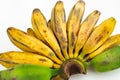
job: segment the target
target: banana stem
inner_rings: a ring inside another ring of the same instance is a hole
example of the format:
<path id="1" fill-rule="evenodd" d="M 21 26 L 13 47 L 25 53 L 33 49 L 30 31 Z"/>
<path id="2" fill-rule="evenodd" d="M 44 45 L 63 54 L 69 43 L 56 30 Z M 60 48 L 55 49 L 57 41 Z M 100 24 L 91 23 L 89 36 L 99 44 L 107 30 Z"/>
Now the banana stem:
<path id="1" fill-rule="evenodd" d="M 60 73 L 61 77 L 65 80 L 68 80 L 71 75 L 78 74 L 79 73 L 86 74 L 86 66 L 82 61 L 75 59 L 71 59 L 63 63 L 60 69 Z"/>

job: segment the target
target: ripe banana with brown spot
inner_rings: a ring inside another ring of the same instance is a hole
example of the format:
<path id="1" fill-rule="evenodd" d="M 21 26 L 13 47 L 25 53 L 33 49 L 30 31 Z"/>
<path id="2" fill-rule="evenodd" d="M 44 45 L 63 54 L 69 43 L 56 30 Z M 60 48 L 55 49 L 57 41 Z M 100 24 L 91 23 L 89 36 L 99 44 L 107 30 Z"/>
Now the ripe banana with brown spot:
<path id="1" fill-rule="evenodd" d="M 51 19 L 51 26 L 55 35 L 56 36 L 61 48 L 63 54 L 66 59 L 70 59 L 69 58 L 67 50 L 67 41 L 66 26 L 66 20 L 64 6 L 62 1 L 58 1 L 53 9 L 52 15 L 50 16 L 52 16 Z"/>
<path id="2" fill-rule="evenodd" d="M 82 23 L 80 27 L 79 34 L 78 32 L 78 37 L 76 43 L 74 55 L 74 58 L 77 58 L 79 54 L 79 52 L 82 48 L 84 44 L 90 35 L 93 30 L 95 25 L 99 18 L 100 14 L 100 12 L 96 10 L 94 11 L 89 15 L 88 16 Z"/>
<path id="3" fill-rule="evenodd" d="M 38 29 L 39 32 L 44 39 L 45 40 L 45 44 L 46 42 L 52 49 L 60 59 L 60 60 L 64 61 L 65 60 L 63 56 L 58 43 L 54 35 L 51 31 L 47 26 L 47 22 L 45 18 L 39 9 L 34 9 L 32 16 L 32 19 L 33 23 L 34 23 L 38 26 L 34 26 L 33 24 L 33 28 L 36 29 Z"/>
<path id="4" fill-rule="evenodd" d="M 32 28 L 33 26 L 33 31 L 34 31 L 37 38 L 43 42 L 45 42 L 44 38 L 42 36 L 39 31 L 37 23 L 34 21 L 33 16 L 31 18 Z"/>
<path id="5" fill-rule="evenodd" d="M 56 57 L 55 53 L 46 45 L 41 41 L 38 39 L 32 36 L 31 36 L 24 32 L 18 29 L 11 27 L 7 29 L 8 36 L 11 38 L 12 38 L 12 40 L 16 41 L 20 44 L 30 49 L 31 50 L 35 51 L 37 53 L 45 56 L 51 59 L 55 62 L 59 64 L 62 64 L 62 61 Z"/>
<path id="6" fill-rule="evenodd" d="M 28 28 L 27 30 L 27 34 L 32 35 L 30 36 L 36 37 L 36 35 L 32 28 Z"/>
<path id="7" fill-rule="evenodd" d="M 23 52 L 15 51 L 11 51 L 9 52 L 5 52 L 0 54 L 0 61 L 4 63 L 9 64 L 5 66 L 3 63 L 3 65 L 6 67 L 11 67 L 13 64 L 13 66 L 17 64 L 32 64 L 44 66 L 50 67 L 54 67 L 54 62 L 48 58 L 44 56 L 32 53 L 28 52 Z"/>
<path id="8" fill-rule="evenodd" d="M 102 46 L 95 51 L 89 55 L 84 59 L 86 61 L 93 58 L 98 55 L 100 54 L 107 49 L 111 48 L 112 47 L 120 44 L 120 34 L 116 34 L 118 35 L 111 36 L 110 38 L 107 38 L 109 39 L 105 41 Z"/>
<path id="9" fill-rule="evenodd" d="M 93 32 L 92 32 L 90 36 L 83 47 L 81 54 L 79 56 L 80 60 L 81 59 L 86 55 L 91 53 L 100 47 L 110 36 L 114 29 L 115 23 L 116 25 L 116 20 L 112 17 L 110 18 L 109 18 L 104 21 L 99 25 L 97 25 L 99 26 L 95 28 Z"/>
<path id="10" fill-rule="evenodd" d="M 30 52 L 36 52 L 36 51 L 31 49 L 27 46 L 24 45 L 20 42 L 16 40 L 10 35 L 8 33 L 9 38 L 13 44 L 23 51 Z M 30 34 L 30 36 L 31 36 L 31 35 Z"/>
<path id="11" fill-rule="evenodd" d="M 79 0 L 74 6 L 71 11 L 68 18 L 67 25 L 67 31 L 68 41 L 68 45 L 69 57 L 72 58 L 73 58 L 73 53 L 74 49 L 78 34 L 78 32 L 80 28 L 80 23 L 82 19 L 84 13 L 85 3 L 81 0 Z"/>

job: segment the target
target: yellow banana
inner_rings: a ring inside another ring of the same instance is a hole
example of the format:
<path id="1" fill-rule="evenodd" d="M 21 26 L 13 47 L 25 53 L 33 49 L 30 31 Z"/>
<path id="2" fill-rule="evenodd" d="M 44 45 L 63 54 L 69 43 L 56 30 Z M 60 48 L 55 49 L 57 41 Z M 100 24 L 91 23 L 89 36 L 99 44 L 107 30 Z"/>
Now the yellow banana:
<path id="1" fill-rule="evenodd" d="M 0 61 L 7 64 L 11 65 L 12 64 L 14 66 L 13 64 L 34 64 L 43 66 L 52 67 L 53 67 L 54 63 L 53 61 L 44 56 L 32 53 L 28 52 L 23 52 L 13 51 L 9 51 L 11 52 L 6 52 L 1 54 L 0 57 Z"/>
<path id="2" fill-rule="evenodd" d="M 68 37 L 68 45 L 69 57 L 72 58 L 73 58 L 73 53 L 75 45 L 77 39 L 78 33 L 80 27 L 80 23 L 82 19 L 83 16 L 85 3 L 81 0 L 79 0 L 75 5 L 71 11 L 68 18 L 67 25 L 67 31 L 68 35 L 67 33 Z"/>
<path id="3" fill-rule="evenodd" d="M 39 27 L 35 21 L 33 17 L 34 17 L 32 14 L 31 21 L 33 29 L 33 31 L 34 31 L 37 38 L 43 42 L 45 42 L 45 41 L 41 34 L 40 33 L 39 29 L 37 28 Z M 36 10 L 36 9 L 35 8 L 35 10 Z M 33 11 L 34 13 L 34 10 Z"/>
<path id="4" fill-rule="evenodd" d="M 37 26 L 38 27 L 34 26 L 36 27 L 32 27 L 38 29 L 39 32 L 44 39 L 46 43 L 50 46 L 59 58 L 63 61 L 65 60 L 63 56 L 58 43 L 54 35 L 47 26 L 47 22 L 45 18 L 42 14 L 39 9 L 35 9 L 33 12 L 32 17 L 33 21 Z"/>
<path id="5" fill-rule="evenodd" d="M 35 32 L 30 28 L 28 28 L 27 31 L 28 34 L 32 36 L 36 37 Z"/>
<path id="6" fill-rule="evenodd" d="M 36 52 L 36 51 L 29 48 L 29 47 L 24 45 L 20 42 L 16 40 L 11 36 L 8 34 L 9 38 L 13 44 L 19 48 L 20 49 L 27 52 Z"/>
<path id="7" fill-rule="evenodd" d="M 66 59 L 70 59 L 69 58 L 67 50 L 67 41 L 66 26 L 66 19 L 65 14 L 64 5 L 62 1 L 58 1 L 55 6 L 52 13 L 51 22 L 52 27 L 53 31 L 56 36 L 61 48 L 63 54 Z"/>
<path id="8" fill-rule="evenodd" d="M 21 63 L 10 62 L 0 61 L 0 65 L 1 63 L 4 67 L 9 68 L 13 67 Z M 54 63 L 52 67 L 53 68 L 59 69 L 61 65 L 57 64 Z M 39 65 L 41 64 L 37 64 L 35 65 Z M 23 62 L 22 64 L 24 64 Z M 31 64 L 30 62 L 29 64 Z M 47 65 L 47 67 L 48 67 L 48 66 Z"/>
<path id="9" fill-rule="evenodd" d="M 62 64 L 62 61 L 58 59 L 53 51 L 46 45 L 41 41 L 34 37 L 29 35 L 26 33 L 18 29 L 11 27 L 9 28 L 8 28 L 7 32 L 9 36 L 10 37 L 14 40 L 21 44 L 22 45 L 26 46 L 27 47 L 31 50 L 35 51 L 39 54 L 46 56 L 53 60 L 55 62 L 59 64 Z"/>
<path id="10" fill-rule="evenodd" d="M 80 27 L 80 29 L 78 35 L 78 36 L 75 47 L 74 58 L 78 57 L 79 52 L 82 48 L 84 44 L 90 35 L 93 30 L 95 25 L 99 18 L 100 14 L 100 12 L 96 10 L 94 11 L 89 15 L 88 16 L 83 22 Z"/>
<path id="11" fill-rule="evenodd" d="M 84 59 L 86 61 L 93 58 L 101 53 L 107 49 L 120 44 L 120 34 L 118 34 L 113 36 L 112 36 L 105 41 L 102 46 L 95 51 L 89 55 Z"/>
<path id="12" fill-rule="evenodd" d="M 91 53 L 101 46 L 109 37 L 112 32 L 113 32 L 115 24 L 116 24 L 116 20 L 112 17 L 110 18 L 109 18 L 101 23 L 98 27 L 96 27 L 94 31 L 93 31 L 88 39 L 83 47 L 82 53 L 80 54 L 79 58 L 82 59 L 86 54 L 90 54 Z"/>

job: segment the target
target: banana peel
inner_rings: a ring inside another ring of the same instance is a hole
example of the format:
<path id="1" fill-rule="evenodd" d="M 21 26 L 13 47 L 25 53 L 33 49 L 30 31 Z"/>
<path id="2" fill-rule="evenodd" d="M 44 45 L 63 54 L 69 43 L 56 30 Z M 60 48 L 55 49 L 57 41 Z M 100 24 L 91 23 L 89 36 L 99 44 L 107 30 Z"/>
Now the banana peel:
<path id="1" fill-rule="evenodd" d="M 0 71 L 0 80 L 49 80 L 53 77 L 52 76 L 58 75 L 56 74 L 59 74 L 59 69 L 51 69 L 47 67 L 43 66 L 34 65 L 28 64 L 21 64 L 23 65 L 18 65 L 14 67 L 7 70 Z"/>

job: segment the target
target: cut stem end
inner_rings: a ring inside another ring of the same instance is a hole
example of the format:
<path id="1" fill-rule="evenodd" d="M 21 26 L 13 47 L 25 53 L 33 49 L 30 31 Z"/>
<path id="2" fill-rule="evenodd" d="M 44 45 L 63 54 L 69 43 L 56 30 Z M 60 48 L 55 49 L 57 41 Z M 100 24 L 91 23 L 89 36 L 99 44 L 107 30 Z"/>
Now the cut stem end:
<path id="1" fill-rule="evenodd" d="M 71 59 L 67 61 L 63 63 L 63 64 L 60 69 L 60 73 L 62 78 L 64 78 L 64 80 L 68 80 L 69 79 L 71 75 L 78 74 L 79 73 L 86 74 L 86 68 L 83 62 L 80 61 L 76 59 Z"/>

